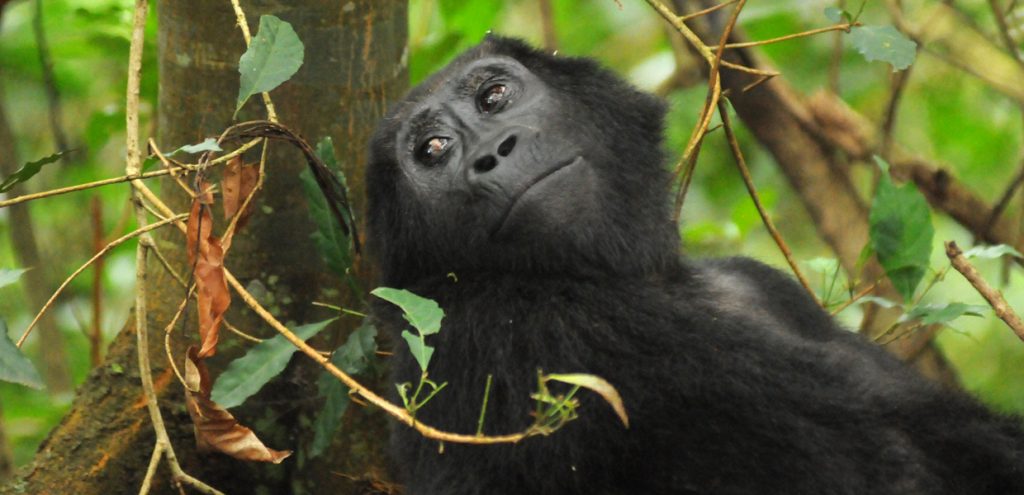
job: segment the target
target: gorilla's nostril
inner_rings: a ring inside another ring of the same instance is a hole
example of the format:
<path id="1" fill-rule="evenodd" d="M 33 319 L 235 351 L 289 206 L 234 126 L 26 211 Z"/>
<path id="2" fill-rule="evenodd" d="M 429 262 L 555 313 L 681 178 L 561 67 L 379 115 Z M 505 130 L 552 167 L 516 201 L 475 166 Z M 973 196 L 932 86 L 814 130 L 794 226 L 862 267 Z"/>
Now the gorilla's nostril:
<path id="1" fill-rule="evenodd" d="M 476 160 L 473 165 L 474 170 L 479 173 L 487 172 L 495 168 L 497 164 L 496 158 L 492 155 L 487 155 Z"/>
<path id="2" fill-rule="evenodd" d="M 507 157 L 511 153 L 515 146 L 517 138 L 513 135 L 505 139 L 499 146 L 497 150 L 498 155 L 502 157 Z"/>

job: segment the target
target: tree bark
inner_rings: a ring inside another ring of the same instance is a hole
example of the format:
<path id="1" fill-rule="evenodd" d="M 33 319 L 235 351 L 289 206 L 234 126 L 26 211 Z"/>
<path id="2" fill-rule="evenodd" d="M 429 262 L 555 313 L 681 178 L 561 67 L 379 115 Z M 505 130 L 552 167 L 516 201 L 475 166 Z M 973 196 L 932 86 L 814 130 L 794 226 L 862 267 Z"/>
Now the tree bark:
<path id="1" fill-rule="evenodd" d="M 280 465 L 240 462 L 219 454 L 196 453 L 191 424 L 182 402 L 183 390 L 166 362 L 163 331 L 186 292 L 156 263 L 150 263 L 149 353 L 164 417 L 181 465 L 190 474 L 227 493 L 365 493 L 370 482 L 388 477 L 382 449 L 387 440 L 386 420 L 381 415 L 357 406 L 350 407 L 330 452 L 311 460 L 304 449 L 311 439 L 310 422 L 320 406 L 314 382 L 320 371 L 299 356 L 282 375 L 233 413 L 271 448 L 297 450 Z M 260 16 L 269 14 L 291 23 L 306 48 L 304 62 L 298 73 L 272 93 L 280 121 L 313 142 L 330 135 L 348 178 L 358 218 L 362 218 L 363 164 L 367 139 L 389 102 L 406 89 L 406 2 L 402 0 L 305 0 L 292 2 L 242 1 L 251 32 L 257 32 Z M 153 448 L 153 432 L 142 399 L 135 356 L 134 322 L 129 321 L 111 344 L 105 364 L 93 371 L 80 389 L 70 412 L 44 443 L 25 476 L 0 493 L 64 493 L 87 494 L 133 493 L 138 490 Z M 239 85 L 237 62 L 245 47 L 229 1 L 177 0 L 158 3 L 160 95 L 158 105 L 158 145 L 167 151 L 214 136 L 231 124 Z M 308 324 L 330 316 L 310 303 L 316 301 L 351 302 L 338 279 L 328 273 L 310 241 L 312 227 L 298 175 L 306 166 L 300 154 L 283 143 L 271 143 L 265 188 L 258 196 L 254 217 L 236 236 L 225 264 L 248 287 L 262 287 L 263 300 L 282 321 Z M 182 235 L 167 228 L 157 245 L 181 274 L 188 274 Z M 224 331 L 218 355 L 207 362 L 215 374 L 250 346 Z M 266 338 L 272 333 L 235 299 L 227 319 L 243 330 Z M 185 345 L 197 340 L 194 314 L 187 314 L 173 332 L 172 354 L 180 363 Z M 169 180 L 162 184 L 161 195 L 174 210 L 187 211 L 188 198 Z M 262 104 L 256 96 L 244 107 L 237 120 L 266 117 Z M 351 320 L 316 345 L 324 350 L 343 340 Z M 173 493 L 165 467 L 160 468 L 153 488 L 156 493 Z M 355 268 L 367 288 L 371 274 L 361 264 Z M 215 232 L 227 223 L 217 217 Z M 258 161 L 258 150 L 245 161 Z"/>

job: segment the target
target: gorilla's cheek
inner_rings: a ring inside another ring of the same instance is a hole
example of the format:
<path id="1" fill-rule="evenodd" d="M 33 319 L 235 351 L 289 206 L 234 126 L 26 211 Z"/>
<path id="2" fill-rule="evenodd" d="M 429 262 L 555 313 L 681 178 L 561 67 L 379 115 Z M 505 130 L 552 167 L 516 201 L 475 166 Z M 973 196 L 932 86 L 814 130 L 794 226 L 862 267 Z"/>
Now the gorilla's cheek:
<path id="1" fill-rule="evenodd" d="M 567 229 L 584 221 L 589 212 L 580 205 L 594 204 L 597 179 L 590 164 L 581 156 L 566 165 L 539 179 L 517 197 L 509 207 L 505 217 L 492 237 L 496 240 L 506 240 L 521 236 L 550 235 Z"/>

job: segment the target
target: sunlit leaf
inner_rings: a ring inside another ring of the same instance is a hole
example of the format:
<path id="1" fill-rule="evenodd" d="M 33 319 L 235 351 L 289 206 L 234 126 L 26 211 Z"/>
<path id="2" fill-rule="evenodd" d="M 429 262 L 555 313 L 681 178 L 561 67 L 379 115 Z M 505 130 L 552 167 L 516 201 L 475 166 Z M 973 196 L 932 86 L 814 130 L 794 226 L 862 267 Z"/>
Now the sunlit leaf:
<path id="1" fill-rule="evenodd" d="M 279 334 L 254 346 L 243 356 L 231 362 L 217 380 L 212 392 L 212 399 L 222 407 L 229 408 L 239 406 L 249 397 L 256 393 L 267 383 L 282 372 L 292 356 L 298 349 L 282 335 Z M 302 341 L 311 338 L 333 321 L 332 319 L 296 327 L 292 330 Z"/>
<path id="2" fill-rule="evenodd" d="M 880 158 L 876 157 L 876 161 L 886 172 L 881 175 L 869 216 L 870 239 L 877 258 L 895 287 L 903 297 L 905 301 L 911 299 L 915 290 L 928 268 L 934 233 L 929 208 L 926 200 L 912 183 L 897 187 L 887 173 L 888 165 Z"/>
<path id="3" fill-rule="evenodd" d="M 0 380 L 16 383 L 37 389 L 43 389 L 44 385 L 40 376 L 34 366 L 28 358 L 24 356 L 11 340 L 8 334 L 8 329 L 5 321 L 0 318 Z"/>
<path id="4" fill-rule="evenodd" d="M 1013 247 L 1003 244 L 988 246 L 976 246 L 964 251 L 963 255 L 968 258 L 997 259 L 1007 255 L 1017 258 L 1024 258 L 1024 256 Z"/>
<path id="5" fill-rule="evenodd" d="M 170 156 L 180 152 L 192 154 L 207 152 L 219 152 L 223 151 L 218 144 L 216 139 L 212 138 L 205 138 L 202 142 L 183 146 L 164 156 Z"/>
<path id="6" fill-rule="evenodd" d="M 877 60 L 887 62 L 896 70 L 904 70 L 915 61 L 917 44 L 902 34 L 892 26 L 859 26 L 852 28 L 850 36 L 852 45 L 869 61 Z"/>
<path id="7" fill-rule="evenodd" d="M 17 184 L 25 182 L 40 172 L 43 166 L 57 161 L 72 151 L 62 151 L 48 156 L 38 160 L 27 163 L 14 173 L 4 179 L 0 184 L 0 193 L 6 192 L 13 188 Z"/>
<path id="8" fill-rule="evenodd" d="M 14 283 L 19 279 L 21 275 L 28 271 L 28 269 L 0 269 L 0 288 Z"/>
<path id="9" fill-rule="evenodd" d="M 251 95 L 263 92 L 269 92 L 293 76 L 302 65 L 304 56 L 304 47 L 291 25 L 272 15 L 260 16 L 260 25 L 247 50 L 239 59 L 240 87 L 236 109 L 236 113 Z"/>
<path id="10" fill-rule="evenodd" d="M 548 379 L 582 387 L 590 390 L 601 396 L 613 409 L 625 426 L 629 428 L 629 419 L 620 395 L 616 389 L 608 382 L 602 378 L 594 375 L 586 374 L 553 374 L 545 376 Z"/>
<path id="11" fill-rule="evenodd" d="M 403 330 L 401 335 L 408 345 L 411 353 L 419 365 L 422 371 L 426 371 L 434 351 L 433 347 L 425 344 L 420 336 L 413 334 L 407 330 Z"/>
<path id="12" fill-rule="evenodd" d="M 409 322 L 423 335 L 430 335 L 439 332 L 441 323 L 444 313 L 435 301 L 424 298 L 406 290 L 381 287 L 371 291 L 371 294 L 399 306 L 403 310 L 405 319 Z"/>

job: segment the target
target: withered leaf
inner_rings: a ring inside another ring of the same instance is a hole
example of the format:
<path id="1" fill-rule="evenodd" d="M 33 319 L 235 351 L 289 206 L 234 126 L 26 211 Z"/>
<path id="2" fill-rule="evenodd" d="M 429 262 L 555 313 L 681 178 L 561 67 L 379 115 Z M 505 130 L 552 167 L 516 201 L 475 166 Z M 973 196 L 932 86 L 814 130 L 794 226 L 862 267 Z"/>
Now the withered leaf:
<path id="1" fill-rule="evenodd" d="M 236 156 L 229 161 L 224 168 L 222 182 L 223 204 L 225 219 L 230 220 L 237 212 L 246 199 L 256 187 L 259 172 L 255 164 L 243 164 L 240 156 Z M 236 228 L 242 228 L 247 222 L 253 210 L 254 203 L 250 202 L 247 208 L 241 213 Z"/>
<path id="2" fill-rule="evenodd" d="M 185 364 L 186 406 L 193 422 L 197 448 L 201 451 L 214 451 L 223 453 L 240 460 L 262 462 L 279 463 L 291 455 L 292 451 L 279 451 L 266 447 L 259 439 L 252 430 L 242 425 L 228 412 L 210 399 L 212 384 L 209 374 L 197 348 L 192 346 L 188 349 Z"/>
<path id="3" fill-rule="evenodd" d="M 224 250 L 219 239 L 211 233 L 213 222 L 209 207 L 203 207 L 199 199 L 193 201 L 188 223 L 187 236 L 187 250 L 196 285 L 197 302 L 199 322 L 199 333 L 201 341 L 200 358 L 212 356 L 216 351 L 220 326 L 231 301 L 230 293 L 228 289 L 223 264 Z"/>

